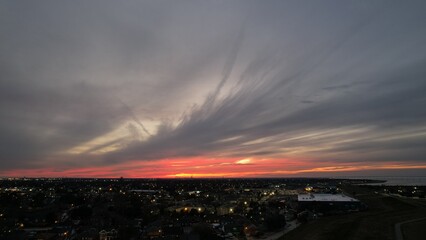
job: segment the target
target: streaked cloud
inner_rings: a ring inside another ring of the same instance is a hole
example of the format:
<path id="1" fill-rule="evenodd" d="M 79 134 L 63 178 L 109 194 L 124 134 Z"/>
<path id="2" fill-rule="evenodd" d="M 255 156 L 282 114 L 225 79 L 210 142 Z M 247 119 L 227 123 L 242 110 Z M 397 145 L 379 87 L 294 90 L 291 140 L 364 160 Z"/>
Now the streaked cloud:
<path id="1" fill-rule="evenodd" d="M 172 1 L 168 2 L 110 1 L 42 1 L 38 3 L 7 1 L 0 3 L 0 30 L 2 34 L 0 50 L 0 175 L 28 169 L 52 169 L 44 172 L 66 171 L 71 176 L 94 174 L 92 169 L 104 169 L 106 175 L 121 174 L 137 175 L 136 164 L 165 176 L 202 176 L 208 168 L 211 176 L 269 176 L 317 172 L 373 171 L 388 169 L 410 169 L 425 166 L 426 124 L 426 82 L 425 53 L 426 31 L 424 27 L 426 4 L 421 1 L 404 2 L 394 1 L 361 1 L 346 3 L 338 1 L 261 1 Z M 119 168 L 132 164 L 133 174 Z M 160 169 L 167 167 L 175 170 L 169 172 Z"/>

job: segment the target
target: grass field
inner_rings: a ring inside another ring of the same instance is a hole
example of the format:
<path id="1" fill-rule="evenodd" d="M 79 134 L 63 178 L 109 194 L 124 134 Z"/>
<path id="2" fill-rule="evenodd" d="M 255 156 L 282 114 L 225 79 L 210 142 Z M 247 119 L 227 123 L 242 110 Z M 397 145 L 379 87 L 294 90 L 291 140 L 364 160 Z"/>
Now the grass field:
<path id="1" fill-rule="evenodd" d="M 349 193 L 356 192 L 356 197 L 368 205 L 369 209 L 363 212 L 334 216 L 323 217 L 317 220 L 306 223 L 280 238 L 282 240 L 301 240 L 305 239 L 314 240 L 355 240 L 359 239 L 372 240 L 391 240 L 395 239 L 395 231 L 394 227 L 396 223 L 426 216 L 426 202 L 423 200 L 416 200 L 406 199 L 376 194 L 370 189 L 357 186 L 344 186 L 345 191 Z M 419 226 L 413 223 L 403 227 L 405 240 L 419 239 L 417 234 L 421 234 L 424 232 L 418 232 L 413 231 Z M 423 224 L 423 229 L 426 229 L 423 221 L 418 224 Z"/>
<path id="2" fill-rule="evenodd" d="M 426 220 L 422 220 L 424 221 L 419 221 L 402 225 L 402 229 L 404 240 L 414 240 L 425 239 L 426 237 Z"/>

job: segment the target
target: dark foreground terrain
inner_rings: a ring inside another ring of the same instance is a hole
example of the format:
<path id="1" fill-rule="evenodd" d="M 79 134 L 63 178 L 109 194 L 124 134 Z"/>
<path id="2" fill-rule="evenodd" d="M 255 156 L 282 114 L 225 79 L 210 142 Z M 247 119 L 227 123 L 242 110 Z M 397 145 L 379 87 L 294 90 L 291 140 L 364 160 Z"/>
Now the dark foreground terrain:
<path id="1" fill-rule="evenodd" d="M 236 240 L 276 240 L 277 238 L 295 240 L 371 239 L 400 240 L 426 239 L 426 186 L 363 186 L 359 184 L 383 183 L 369 180 L 310 178 L 249 179 L 51 179 L 12 179 L 0 179 L 0 239 L 45 240 L 91 240 L 165 239 L 184 240 L 191 239 Z"/>
<path id="2" fill-rule="evenodd" d="M 393 239 L 402 240 L 396 238 L 395 228 L 395 224 L 415 219 L 426 217 L 426 203 L 425 199 L 413 199 L 377 193 L 374 188 L 362 186 L 347 185 L 343 188 L 346 193 L 355 195 L 355 197 L 365 203 L 370 207 L 367 211 L 356 213 L 343 215 L 322 217 L 322 218 L 304 224 L 279 239 L 292 240 L 308 239 L 313 240 L 339 240 L 344 239 L 348 240 L 363 239 L 372 239 L 389 240 Z M 402 239 L 407 240 L 422 239 L 426 239 L 426 220 L 401 224 L 402 232 Z"/>

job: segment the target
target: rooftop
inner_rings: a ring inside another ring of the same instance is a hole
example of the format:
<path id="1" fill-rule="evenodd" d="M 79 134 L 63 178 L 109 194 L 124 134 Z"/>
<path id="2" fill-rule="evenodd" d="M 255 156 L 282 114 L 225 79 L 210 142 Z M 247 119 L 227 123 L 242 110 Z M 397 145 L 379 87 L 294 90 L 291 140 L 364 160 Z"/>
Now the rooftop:
<path id="1" fill-rule="evenodd" d="M 302 201 L 306 202 L 311 201 L 333 202 L 348 202 L 359 201 L 359 200 L 352 198 L 343 194 L 299 194 L 298 196 L 298 200 L 299 202 Z"/>

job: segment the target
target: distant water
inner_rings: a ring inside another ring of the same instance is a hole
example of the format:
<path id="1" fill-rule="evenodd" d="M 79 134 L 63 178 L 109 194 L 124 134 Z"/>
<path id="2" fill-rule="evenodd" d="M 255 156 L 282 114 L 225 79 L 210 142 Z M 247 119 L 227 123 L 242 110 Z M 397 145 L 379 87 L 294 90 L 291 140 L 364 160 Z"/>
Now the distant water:
<path id="1" fill-rule="evenodd" d="M 377 185 L 398 186 L 426 186 L 426 176 L 410 176 L 400 177 L 380 176 L 362 176 L 358 177 L 352 177 L 350 178 L 359 179 L 382 180 L 387 181 L 383 183 L 374 183 L 368 185 Z"/>

